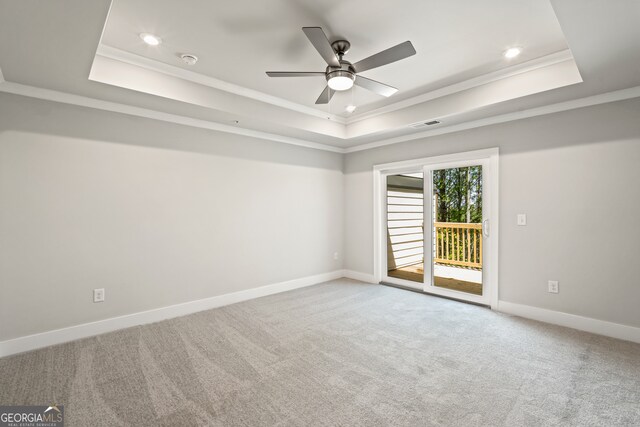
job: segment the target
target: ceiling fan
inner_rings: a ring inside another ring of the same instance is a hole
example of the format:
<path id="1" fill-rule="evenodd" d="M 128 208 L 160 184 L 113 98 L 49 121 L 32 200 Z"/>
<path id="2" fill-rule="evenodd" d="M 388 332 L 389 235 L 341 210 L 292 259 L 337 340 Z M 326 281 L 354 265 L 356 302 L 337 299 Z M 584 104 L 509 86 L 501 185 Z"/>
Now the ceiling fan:
<path id="1" fill-rule="evenodd" d="M 383 96 L 388 97 L 397 92 L 397 88 L 363 77 L 359 73 L 407 58 L 415 54 L 416 52 L 411 42 L 407 41 L 380 52 L 353 64 L 343 59 L 350 47 L 350 43 L 345 40 L 338 40 L 330 43 L 321 27 L 302 27 L 303 31 L 307 37 L 328 65 L 324 72 L 285 72 L 269 71 L 265 73 L 271 77 L 305 77 L 324 76 L 327 81 L 327 85 L 316 101 L 315 104 L 327 104 L 336 91 L 342 91 L 350 89 L 354 84 Z"/>

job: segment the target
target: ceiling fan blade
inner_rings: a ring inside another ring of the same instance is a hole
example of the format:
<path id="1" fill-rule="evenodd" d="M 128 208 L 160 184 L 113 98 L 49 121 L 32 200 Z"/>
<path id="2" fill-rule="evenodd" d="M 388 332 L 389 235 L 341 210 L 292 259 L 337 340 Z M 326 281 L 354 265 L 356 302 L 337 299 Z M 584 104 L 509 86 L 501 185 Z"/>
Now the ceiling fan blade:
<path id="1" fill-rule="evenodd" d="M 328 104 L 333 95 L 334 95 L 335 91 L 329 88 L 327 85 L 316 101 L 315 104 Z"/>
<path id="2" fill-rule="evenodd" d="M 398 89 L 384 84 L 358 75 L 355 80 L 355 84 L 366 89 L 383 96 L 388 97 L 392 95 L 398 91 Z"/>
<path id="3" fill-rule="evenodd" d="M 356 62 L 353 66 L 357 73 L 372 69 L 410 57 L 417 52 L 410 41 L 405 42 L 397 45 L 373 55 L 360 61 Z"/>
<path id="4" fill-rule="evenodd" d="M 302 30 L 315 48 L 327 63 L 329 65 L 339 67 L 340 65 L 339 60 L 328 39 L 321 27 L 303 27 Z"/>
<path id="5" fill-rule="evenodd" d="M 266 74 L 270 77 L 304 77 L 321 76 L 325 76 L 325 72 L 287 72 L 271 71 L 267 71 Z"/>

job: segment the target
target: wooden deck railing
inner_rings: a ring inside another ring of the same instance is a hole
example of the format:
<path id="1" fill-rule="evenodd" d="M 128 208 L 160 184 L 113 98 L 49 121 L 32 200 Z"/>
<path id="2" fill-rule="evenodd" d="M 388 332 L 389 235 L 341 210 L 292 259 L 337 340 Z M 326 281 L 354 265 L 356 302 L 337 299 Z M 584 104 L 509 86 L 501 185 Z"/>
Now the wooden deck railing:
<path id="1" fill-rule="evenodd" d="M 461 223 L 435 222 L 435 263 L 460 266 L 472 268 L 482 268 L 482 224 L 478 223 Z"/>

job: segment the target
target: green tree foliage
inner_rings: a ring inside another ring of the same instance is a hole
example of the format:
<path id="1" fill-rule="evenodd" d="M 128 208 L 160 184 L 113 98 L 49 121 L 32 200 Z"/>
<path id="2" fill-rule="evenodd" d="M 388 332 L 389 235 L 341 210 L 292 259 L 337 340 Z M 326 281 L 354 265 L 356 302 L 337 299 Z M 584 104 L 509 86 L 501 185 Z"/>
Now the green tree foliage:
<path id="1" fill-rule="evenodd" d="M 437 222 L 445 222 L 478 223 L 482 222 L 482 166 L 471 166 L 473 167 L 456 168 L 437 170 L 433 172 L 433 184 L 436 201 Z"/>

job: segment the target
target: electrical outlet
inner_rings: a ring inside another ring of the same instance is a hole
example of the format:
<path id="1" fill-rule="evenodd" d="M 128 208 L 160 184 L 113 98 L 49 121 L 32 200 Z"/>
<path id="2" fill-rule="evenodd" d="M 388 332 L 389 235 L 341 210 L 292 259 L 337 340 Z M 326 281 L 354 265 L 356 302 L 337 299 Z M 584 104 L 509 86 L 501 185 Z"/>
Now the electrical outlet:
<path id="1" fill-rule="evenodd" d="M 105 292 L 104 288 L 99 288 L 101 289 L 94 289 L 93 292 L 93 302 L 96 303 L 100 302 L 104 302 L 105 298 Z"/>
<path id="2" fill-rule="evenodd" d="M 338 260 L 339 258 L 339 254 L 340 253 L 336 252 L 334 254 L 334 260 Z"/>
<path id="3" fill-rule="evenodd" d="M 551 293 L 559 293 L 559 282 L 557 281 L 548 280 L 548 292 Z"/>
<path id="4" fill-rule="evenodd" d="M 527 221 L 526 214 L 517 214 L 517 225 L 520 226 L 525 226 L 527 225 Z"/>

